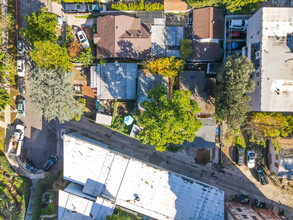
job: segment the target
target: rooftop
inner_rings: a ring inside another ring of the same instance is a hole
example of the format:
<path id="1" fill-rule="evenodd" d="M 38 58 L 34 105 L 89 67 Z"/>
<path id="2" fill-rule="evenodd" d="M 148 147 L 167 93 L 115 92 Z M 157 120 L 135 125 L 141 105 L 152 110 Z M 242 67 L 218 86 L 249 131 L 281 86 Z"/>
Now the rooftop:
<path id="1" fill-rule="evenodd" d="M 133 63 L 120 63 L 117 62 L 113 63 L 107 63 L 104 65 L 99 64 L 91 67 L 91 87 L 97 90 L 97 99 L 135 99 L 136 91 L 137 66 L 137 64 Z"/>
<path id="2" fill-rule="evenodd" d="M 136 11 L 136 16 L 141 19 L 141 23 L 144 23 L 153 24 L 157 23 L 157 20 L 165 19 L 165 12 L 163 11 Z"/>
<path id="3" fill-rule="evenodd" d="M 189 7 L 187 3 L 187 1 L 181 0 L 164 0 L 164 11 L 185 11 L 190 8 Z"/>
<path id="4" fill-rule="evenodd" d="M 222 60 L 224 51 L 222 47 L 220 42 L 202 42 L 197 40 L 193 40 L 192 45 L 193 47 L 193 51 L 189 59 L 193 61 L 193 62 L 208 61 L 218 61 Z"/>
<path id="5" fill-rule="evenodd" d="M 112 201 L 117 205 L 141 214 L 157 219 L 217 219 L 224 219 L 224 192 L 214 187 L 186 177 L 142 162 L 124 155 L 108 150 L 107 146 L 92 142 L 76 133 L 72 133 L 64 136 L 64 179 L 80 184 L 85 188 L 87 186 L 87 192 L 90 193 L 96 191 L 93 195 L 101 195 L 96 199 L 102 199 Z M 90 190 L 91 186 L 93 190 Z M 85 210 L 81 208 L 81 211 Z"/>

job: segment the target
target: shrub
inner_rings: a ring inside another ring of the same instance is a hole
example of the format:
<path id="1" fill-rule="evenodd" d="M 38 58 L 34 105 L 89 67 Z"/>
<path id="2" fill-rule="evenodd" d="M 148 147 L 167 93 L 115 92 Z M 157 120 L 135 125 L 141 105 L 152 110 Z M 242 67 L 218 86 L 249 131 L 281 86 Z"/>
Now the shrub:
<path id="1" fill-rule="evenodd" d="M 105 65 L 107 63 L 106 59 L 101 59 L 100 62 L 101 65 Z"/>
<path id="2" fill-rule="evenodd" d="M 68 46 L 67 50 L 68 52 L 69 57 L 72 58 L 77 57 L 81 50 L 80 47 L 77 43 L 74 42 L 71 42 Z"/>
<path id="3" fill-rule="evenodd" d="M 139 0 L 141 1 L 138 3 L 127 3 L 129 4 L 118 2 L 120 3 L 112 3 L 111 6 L 112 9 L 122 11 L 144 11 L 142 10 L 149 11 L 163 11 L 164 9 L 164 5 L 160 3 L 157 2 L 153 3 L 144 3 L 143 0 Z"/>
<path id="4" fill-rule="evenodd" d="M 187 59 L 189 58 L 193 51 L 192 46 L 192 40 L 188 39 L 182 39 L 180 42 L 180 53 L 182 58 L 186 60 Z"/>

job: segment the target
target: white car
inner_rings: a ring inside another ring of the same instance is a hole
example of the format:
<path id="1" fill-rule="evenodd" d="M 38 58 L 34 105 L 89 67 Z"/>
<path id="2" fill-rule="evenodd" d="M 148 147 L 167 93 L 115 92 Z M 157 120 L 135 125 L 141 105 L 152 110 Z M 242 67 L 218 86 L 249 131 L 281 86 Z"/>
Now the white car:
<path id="1" fill-rule="evenodd" d="M 25 77 L 25 60 L 21 59 L 19 60 L 17 60 L 17 73 L 19 77 Z"/>
<path id="2" fill-rule="evenodd" d="M 24 132 L 25 126 L 21 124 L 17 124 L 19 125 L 16 125 L 14 133 L 11 138 L 9 142 L 8 150 L 8 154 L 16 154 L 16 156 L 19 156 L 24 142 Z"/>
<path id="3" fill-rule="evenodd" d="M 80 30 L 82 31 L 78 31 L 77 34 L 79 40 L 81 44 L 84 49 L 89 48 L 89 43 L 84 31 Z"/>
<path id="4" fill-rule="evenodd" d="M 236 29 L 238 28 L 246 30 L 244 29 L 246 29 L 248 25 L 248 21 L 247 20 L 239 19 L 233 19 L 229 20 L 229 28 Z"/>
<path id="5" fill-rule="evenodd" d="M 251 150 L 249 151 L 247 151 L 247 165 L 249 169 L 250 167 L 250 169 L 255 167 L 255 152 Z"/>

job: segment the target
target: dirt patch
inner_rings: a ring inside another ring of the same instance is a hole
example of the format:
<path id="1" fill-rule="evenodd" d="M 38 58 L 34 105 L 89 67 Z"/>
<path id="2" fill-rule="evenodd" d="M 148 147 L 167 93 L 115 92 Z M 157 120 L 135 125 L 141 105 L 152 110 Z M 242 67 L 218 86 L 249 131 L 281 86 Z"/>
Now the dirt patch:
<path id="1" fill-rule="evenodd" d="M 117 108 L 117 114 L 120 116 L 125 116 L 131 113 L 131 111 L 132 113 L 135 107 L 135 103 L 133 102 L 123 102 L 119 103 L 119 104 Z"/>
<path id="2" fill-rule="evenodd" d="M 234 161 L 236 156 L 235 152 L 234 147 L 230 146 L 232 147 L 224 146 L 226 147 L 222 147 L 222 165 L 225 167 L 235 167 L 235 163 L 233 161 L 234 158 Z M 232 156 L 232 159 L 231 159 L 231 155 Z"/>
<path id="3" fill-rule="evenodd" d="M 206 149 L 198 149 L 196 152 L 196 157 L 195 159 L 196 163 L 200 164 L 205 165 L 208 163 L 209 163 L 210 159 L 210 151 Z"/>

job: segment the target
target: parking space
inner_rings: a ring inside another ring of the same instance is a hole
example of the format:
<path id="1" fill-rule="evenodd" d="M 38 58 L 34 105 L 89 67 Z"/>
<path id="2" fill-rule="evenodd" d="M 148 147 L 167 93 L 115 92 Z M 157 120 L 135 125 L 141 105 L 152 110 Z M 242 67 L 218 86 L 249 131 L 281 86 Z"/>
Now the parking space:
<path id="1" fill-rule="evenodd" d="M 246 38 L 248 22 L 250 15 L 227 15 L 225 18 L 225 28 L 224 43 L 223 48 L 224 46 L 224 59 L 228 56 L 234 55 L 235 53 L 239 53 L 245 55 L 246 55 Z"/>

